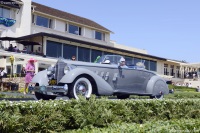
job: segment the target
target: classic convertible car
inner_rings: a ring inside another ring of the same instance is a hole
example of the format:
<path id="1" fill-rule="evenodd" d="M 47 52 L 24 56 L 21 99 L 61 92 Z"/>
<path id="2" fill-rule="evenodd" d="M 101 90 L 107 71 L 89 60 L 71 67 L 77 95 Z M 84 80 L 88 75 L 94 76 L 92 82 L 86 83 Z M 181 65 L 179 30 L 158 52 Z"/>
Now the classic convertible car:
<path id="1" fill-rule="evenodd" d="M 122 99 L 129 98 L 130 95 L 150 96 L 150 98 L 162 98 L 164 95 L 169 93 L 168 84 L 167 86 L 166 81 L 153 72 L 147 70 L 140 66 L 128 67 L 129 66 L 124 67 L 120 66 L 119 61 L 124 57 L 117 55 L 104 55 L 95 63 L 90 63 L 78 61 L 74 61 L 62 59 L 58 59 L 57 63 L 55 65 L 50 67 L 46 70 L 38 72 L 33 78 L 31 82 L 36 83 L 34 90 L 35 90 L 35 95 L 37 99 L 42 99 L 46 100 L 50 99 L 54 99 L 58 96 L 68 96 L 69 98 L 73 98 L 78 99 L 80 95 L 84 96 L 88 98 L 93 94 L 100 96 L 109 96 L 114 95 L 118 97 L 116 98 Z"/>

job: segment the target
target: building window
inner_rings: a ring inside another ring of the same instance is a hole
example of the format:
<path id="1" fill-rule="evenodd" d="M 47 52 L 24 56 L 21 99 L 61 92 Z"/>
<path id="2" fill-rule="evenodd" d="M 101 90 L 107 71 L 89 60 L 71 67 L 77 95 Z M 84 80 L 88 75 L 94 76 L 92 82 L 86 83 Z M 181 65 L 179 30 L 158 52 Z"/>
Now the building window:
<path id="1" fill-rule="evenodd" d="M 102 54 L 102 51 L 96 50 L 91 50 L 91 62 L 94 62 L 97 58 L 99 55 L 101 58 Z"/>
<path id="2" fill-rule="evenodd" d="M 21 64 L 17 64 L 16 69 L 16 73 L 19 74 L 20 74 L 22 69 L 22 65 Z"/>
<path id="3" fill-rule="evenodd" d="M 54 57 L 59 58 L 57 57 L 62 57 L 62 44 L 57 42 L 49 41 L 47 41 L 46 51 L 46 55 L 50 57 Z"/>
<path id="4" fill-rule="evenodd" d="M 151 61 L 147 60 L 143 60 L 145 67 L 145 69 L 149 70 L 149 62 Z"/>
<path id="5" fill-rule="evenodd" d="M 95 39 L 100 40 L 106 41 L 105 40 L 105 34 L 97 31 L 95 31 Z"/>
<path id="6" fill-rule="evenodd" d="M 168 64 L 164 64 L 164 67 L 168 67 Z"/>
<path id="7" fill-rule="evenodd" d="M 69 27 L 65 29 L 67 29 L 69 33 L 79 35 L 81 35 L 81 27 L 80 27 L 73 25 L 69 24 Z"/>
<path id="8" fill-rule="evenodd" d="M 180 66 L 176 66 L 176 77 L 179 78 L 180 78 Z"/>
<path id="9" fill-rule="evenodd" d="M 32 23 L 35 23 L 35 15 L 32 14 Z"/>
<path id="10" fill-rule="evenodd" d="M 67 59 L 71 59 L 73 57 L 71 56 L 76 56 L 77 50 L 77 46 L 70 45 L 66 44 L 64 44 L 63 47 L 63 58 Z"/>
<path id="11" fill-rule="evenodd" d="M 81 61 L 90 62 L 90 49 L 84 48 L 82 47 L 78 47 L 78 60 Z"/>
<path id="12" fill-rule="evenodd" d="M 174 65 L 170 65 L 170 75 L 173 76 L 174 76 Z"/>
<path id="13" fill-rule="evenodd" d="M 6 66 L 6 68 L 7 74 L 11 74 L 11 66 Z"/>
<path id="14" fill-rule="evenodd" d="M 40 16 L 36 16 L 36 20 L 34 21 L 36 21 L 36 25 L 45 27 L 50 28 L 52 28 L 52 20 L 48 18 Z M 33 18 L 34 20 L 34 17 Z"/>
<path id="15" fill-rule="evenodd" d="M 153 71 L 157 71 L 157 62 L 155 61 L 150 61 L 150 70 Z"/>
<path id="16" fill-rule="evenodd" d="M 10 9 L 2 7 L 0 7 L 0 17 L 9 18 L 10 18 Z"/>
<path id="17" fill-rule="evenodd" d="M 134 61 L 132 57 L 125 57 L 127 67 L 128 66 L 133 66 L 134 65 Z"/>

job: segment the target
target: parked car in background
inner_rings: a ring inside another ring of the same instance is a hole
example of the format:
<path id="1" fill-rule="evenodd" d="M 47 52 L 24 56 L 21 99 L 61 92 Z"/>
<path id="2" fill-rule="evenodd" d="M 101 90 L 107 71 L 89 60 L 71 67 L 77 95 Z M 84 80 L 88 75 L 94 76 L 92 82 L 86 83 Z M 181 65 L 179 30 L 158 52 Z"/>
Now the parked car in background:
<path id="1" fill-rule="evenodd" d="M 129 98 L 130 95 L 150 96 L 152 98 L 162 98 L 164 95 L 169 93 L 168 84 L 167 86 L 166 81 L 156 74 L 154 72 L 146 70 L 144 67 L 138 66 L 132 67 L 134 66 L 128 67 L 129 66 L 124 67 L 119 65 L 119 63 L 123 57 L 118 55 L 104 55 L 95 63 L 91 63 L 78 61 L 74 61 L 62 59 L 58 59 L 57 63 L 53 66 L 50 67 L 46 70 L 37 73 L 33 78 L 32 82 L 36 83 L 35 88 L 35 94 L 38 99 L 42 99 L 46 100 L 50 99 L 54 99 L 58 96 L 68 96 L 69 98 L 73 98 L 78 99 L 80 95 L 84 96 L 88 98 L 93 94 L 100 96 L 109 96 L 114 95 L 118 97 L 116 98 L 122 99 Z"/>

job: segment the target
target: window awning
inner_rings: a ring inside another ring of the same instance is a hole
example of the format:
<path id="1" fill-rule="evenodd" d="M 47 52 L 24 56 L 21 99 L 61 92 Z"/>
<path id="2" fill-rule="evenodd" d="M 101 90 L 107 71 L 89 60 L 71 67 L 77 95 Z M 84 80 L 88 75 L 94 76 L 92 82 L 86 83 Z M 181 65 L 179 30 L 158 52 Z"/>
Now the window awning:
<path id="1" fill-rule="evenodd" d="M 17 41 L 21 40 L 21 39 L 14 37 L 0 37 L 0 40 L 3 41 Z"/>
<path id="2" fill-rule="evenodd" d="M 17 43 L 19 43 L 25 46 L 32 45 L 42 45 L 38 43 L 39 42 L 27 41 L 17 41 Z"/>
<path id="3" fill-rule="evenodd" d="M 165 58 L 154 56 L 152 55 L 139 53 L 127 50 L 114 47 L 110 46 L 103 45 L 91 43 L 91 42 L 84 41 L 80 40 L 67 37 L 59 35 L 54 34 L 52 33 L 48 33 L 40 32 L 38 33 L 37 33 L 25 36 L 19 37 L 19 38 L 23 40 L 28 39 L 30 39 L 36 37 L 49 37 L 58 39 L 72 41 L 72 42 L 81 43 L 91 46 L 97 46 L 97 47 L 109 49 L 115 51 L 119 51 L 124 53 L 128 53 L 137 55 L 151 58 L 159 60 L 164 60 L 164 61 L 168 60 Z"/>
<path id="4" fill-rule="evenodd" d="M 0 0 L 0 4 L 7 7 L 20 9 L 20 4 L 19 3 L 23 1 L 19 0 L 18 1 L 12 0 Z"/>

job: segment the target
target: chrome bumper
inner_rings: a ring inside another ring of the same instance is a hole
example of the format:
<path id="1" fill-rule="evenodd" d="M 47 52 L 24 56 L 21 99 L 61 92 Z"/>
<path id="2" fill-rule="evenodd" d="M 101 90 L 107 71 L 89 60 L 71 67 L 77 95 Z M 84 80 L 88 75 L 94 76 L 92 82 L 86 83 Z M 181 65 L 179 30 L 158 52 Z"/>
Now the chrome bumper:
<path id="1" fill-rule="evenodd" d="M 63 86 L 36 86 L 34 87 L 34 91 L 39 92 L 47 92 L 45 93 L 50 92 L 55 92 L 68 93 L 68 85 L 66 84 Z"/>

